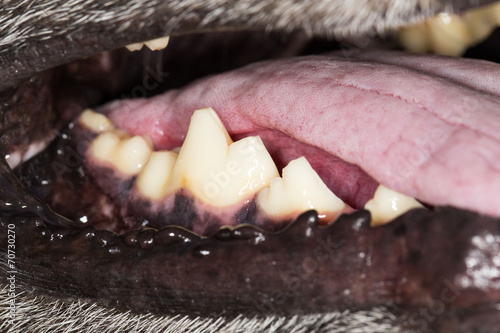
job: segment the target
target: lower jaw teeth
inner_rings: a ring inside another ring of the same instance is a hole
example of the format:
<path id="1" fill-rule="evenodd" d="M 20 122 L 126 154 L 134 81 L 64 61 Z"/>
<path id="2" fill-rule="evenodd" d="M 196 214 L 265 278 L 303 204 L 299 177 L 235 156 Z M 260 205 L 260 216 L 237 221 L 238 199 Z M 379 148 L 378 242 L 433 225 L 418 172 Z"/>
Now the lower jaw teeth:
<path id="1" fill-rule="evenodd" d="M 192 197 L 198 202 L 197 207 L 207 207 L 209 212 L 219 211 L 220 223 L 233 225 L 242 221 L 231 221 L 226 216 L 242 209 L 247 209 L 254 203 L 258 212 L 251 217 L 267 221 L 271 220 L 279 222 L 292 220 L 305 211 L 316 210 L 322 224 L 332 223 L 341 213 L 352 210 L 328 188 L 304 157 L 293 160 L 283 170 L 281 178 L 275 164 L 259 136 L 249 137 L 233 142 L 215 111 L 210 108 L 194 111 L 184 144 L 175 151 L 154 151 L 149 139 L 137 136 L 131 138 L 128 134 L 116 129 L 104 115 L 86 110 L 79 119 L 79 123 L 86 129 L 99 134 L 94 140 L 88 153 L 90 163 L 102 167 L 118 170 L 122 178 L 136 177 L 133 192 L 141 200 L 150 202 L 160 215 L 168 215 L 168 211 L 172 209 L 172 198 L 178 195 Z M 381 186 L 377 191 L 374 199 L 369 201 L 365 208 L 371 212 L 373 219 L 373 225 L 381 225 L 412 208 L 422 207 L 415 199 L 404 196 Z"/>

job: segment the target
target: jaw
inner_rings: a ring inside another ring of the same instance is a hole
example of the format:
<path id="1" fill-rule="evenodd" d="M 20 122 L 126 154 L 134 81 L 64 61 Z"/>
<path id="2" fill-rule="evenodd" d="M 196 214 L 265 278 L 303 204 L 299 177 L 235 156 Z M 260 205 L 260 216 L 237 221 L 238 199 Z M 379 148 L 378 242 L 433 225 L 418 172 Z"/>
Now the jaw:
<path id="1" fill-rule="evenodd" d="M 496 318 L 496 311 L 491 305 L 499 300 L 498 287 L 486 277 L 478 277 L 476 268 L 467 264 L 478 252 L 483 254 L 480 265 L 494 269 L 499 221 L 481 215 L 453 208 L 437 208 L 434 212 L 414 211 L 383 228 L 370 229 L 366 211 L 344 217 L 328 228 L 319 228 L 314 213 L 304 215 L 288 228 L 279 234 L 266 233 L 251 227 L 223 230 L 208 240 L 177 228 L 133 231 L 121 235 L 82 227 L 65 220 L 46 209 L 36 210 L 43 204 L 21 188 L 4 164 L 2 176 L 7 188 L 17 188 L 16 195 L 30 205 L 28 212 L 4 210 L 0 218 L 4 231 L 13 223 L 20 238 L 17 265 L 22 286 L 59 299 L 84 299 L 105 306 L 142 313 L 171 314 L 236 317 L 242 313 L 249 316 L 271 313 L 278 315 L 306 314 L 397 305 L 399 310 L 410 316 L 422 307 L 429 307 L 442 297 L 443 290 L 453 290 L 457 298 L 445 305 L 446 310 L 441 318 L 473 318 L 481 315 L 471 309 L 479 307 L 486 318 Z M 11 53 L 4 56 L 12 66 L 1 68 L 7 79 L 3 82 L 4 95 L 11 99 L 9 87 L 13 87 L 33 74 L 24 68 L 33 68 L 36 72 L 62 64 L 61 59 L 72 60 L 109 48 L 164 35 L 166 26 L 174 30 L 173 20 L 168 14 L 155 21 L 159 24 L 137 32 L 135 28 L 142 19 L 128 20 L 130 27 L 120 22 L 91 25 L 93 31 L 122 32 L 115 34 L 100 33 L 90 37 L 85 29 L 56 37 L 49 44 L 29 39 L 18 54 L 29 55 L 39 51 L 39 57 L 28 56 L 16 61 Z M 44 73 L 17 88 L 17 96 L 31 90 L 33 101 L 43 101 L 46 92 L 30 88 L 38 82 L 45 88 Z M 241 28 L 247 23 L 236 18 L 222 27 L 219 17 L 204 25 L 203 29 Z M 186 16 L 175 24 L 178 34 L 199 29 L 199 23 Z M 65 49 L 60 57 L 47 57 L 56 45 Z M 59 118 L 67 121 L 74 116 L 73 112 L 61 112 Z M 94 104 L 103 96 L 92 96 L 83 103 Z M 269 27 L 267 22 L 252 22 L 252 27 Z M 221 269 L 230 261 L 237 269 L 233 271 Z M 362 29 L 368 31 L 376 24 L 368 21 Z M 69 45 L 68 40 L 79 40 L 79 48 Z M 306 23 L 300 22 L 293 28 L 307 28 Z M 29 273 L 34 265 L 37 272 L 33 279 Z M 277 30 L 290 28 L 275 22 Z M 437 327 L 445 327 L 441 319 L 434 322 Z M 493 235 L 494 243 L 485 242 L 489 235 Z M 327 28 L 324 22 L 318 29 L 322 33 Z M 2 192 L 4 203 L 12 199 Z M 4 236 L 2 243 L 6 250 L 8 238 Z M 185 8 L 184 13 L 196 13 L 190 8 Z M 428 11 L 441 9 L 440 3 Z M 414 12 L 401 15 L 403 20 Z M 201 278 L 191 278 L 196 271 Z M 132 299 L 130 290 L 138 291 Z M 349 32 L 360 32 L 350 28 Z M 82 108 L 77 104 L 74 110 Z"/>

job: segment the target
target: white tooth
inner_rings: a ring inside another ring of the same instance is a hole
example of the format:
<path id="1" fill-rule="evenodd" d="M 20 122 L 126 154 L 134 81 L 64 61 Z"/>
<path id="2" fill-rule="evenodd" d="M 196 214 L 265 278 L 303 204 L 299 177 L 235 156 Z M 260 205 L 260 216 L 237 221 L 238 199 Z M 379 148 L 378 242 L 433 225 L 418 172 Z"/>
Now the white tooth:
<path id="1" fill-rule="evenodd" d="M 117 169 L 127 175 L 134 175 L 138 174 L 148 161 L 152 151 L 152 145 L 144 138 L 140 136 L 136 136 L 124 139 L 119 144 L 113 157 L 113 163 Z"/>
<path id="2" fill-rule="evenodd" d="M 145 42 L 144 43 L 151 51 L 155 51 L 165 49 L 168 44 L 169 40 L 169 36 L 165 36 L 167 37 L 163 37 L 155 39 Z"/>
<path id="3" fill-rule="evenodd" d="M 427 26 L 424 22 L 407 27 L 401 28 L 398 34 L 398 38 L 401 45 L 407 50 L 411 52 L 418 53 L 424 53 L 428 51 L 429 46 Z"/>
<path id="4" fill-rule="evenodd" d="M 422 204 L 413 198 L 389 189 L 383 185 L 379 185 L 374 195 L 374 198 L 368 201 L 365 205 L 366 210 L 370 211 L 372 220 L 371 223 L 372 226 L 377 226 L 385 224 L 391 221 L 397 217 L 414 208 L 423 208 Z"/>
<path id="5" fill-rule="evenodd" d="M 104 115 L 96 112 L 90 109 L 85 109 L 82 113 L 79 118 L 81 123 L 90 130 L 94 132 L 100 133 L 106 131 L 112 130 L 114 127 L 110 119 Z"/>
<path id="6" fill-rule="evenodd" d="M 457 15 L 442 13 L 435 17 L 427 20 L 429 35 L 433 51 L 438 54 L 455 56 L 459 56 L 464 53 L 467 48 L 471 45 L 472 41 L 470 32 L 466 22 L 463 18 Z"/>
<path id="7" fill-rule="evenodd" d="M 132 52 L 141 50 L 144 45 L 144 43 L 142 42 L 138 43 L 136 43 L 130 44 L 125 46 L 128 50 Z"/>
<path id="8" fill-rule="evenodd" d="M 150 157 L 146 165 L 140 173 L 137 179 L 136 185 L 139 191 L 146 197 L 152 199 L 161 199 L 165 194 L 165 189 L 170 179 L 175 162 L 177 158 L 177 154 L 169 151 L 161 151 L 157 152 L 153 152 Z"/>
<path id="9" fill-rule="evenodd" d="M 269 215 L 276 217 L 285 217 L 313 209 L 317 211 L 321 220 L 331 222 L 333 217 L 337 216 L 346 206 L 344 202 L 331 192 L 305 158 L 302 157 L 290 162 L 283 170 L 283 178 L 278 177 L 273 179 L 269 188 L 265 188 L 258 194 L 257 201 L 260 207 Z"/>
<path id="10" fill-rule="evenodd" d="M 120 137 L 116 133 L 112 132 L 106 132 L 99 135 L 92 143 L 91 151 L 93 155 L 100 160 L 109 163 L 113 163 L 113 157 L 121 141 Z"/>
<path id="11" fill-rule="evenodd" d="M 212 108 L 194 111 L 185 141 L 182 146 L 173 171 L 172 180 L 168 187 L 168 194 L 180 188 L 186 188 L 204 202 L 217 207 L 227 206 L 239 203 L 251 194 L 256 193 L 269 184 L 272 178 L 278 176 L 278 170 L 259 137 L 250 137 L 233 144 L 231 139 L 220 119 Z"/>

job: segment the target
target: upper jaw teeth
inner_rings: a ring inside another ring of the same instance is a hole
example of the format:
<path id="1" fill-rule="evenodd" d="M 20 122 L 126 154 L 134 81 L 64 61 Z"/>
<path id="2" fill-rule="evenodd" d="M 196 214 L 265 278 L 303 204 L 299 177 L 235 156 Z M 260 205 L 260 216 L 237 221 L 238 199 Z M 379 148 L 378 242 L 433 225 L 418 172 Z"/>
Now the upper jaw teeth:
<path id="1" fill-rule="evenodd" d="M 445 55 L 460 56 L 470 47 L 478 43 L 487 38 L 500 23 L 500 3 L 496 3 L 491 5 L 471 10 L 462 15 L 443 13 L 411 26 L 402 28 L 399 32 L 399 41 L 407 50 L 418 53 L 431 52 Z"/>
<path id="2" fill-rule="evenodd" d="M 101 134 L 92 142 L 90 153 L 93 158 L 120 171 L 125 177 L 137 176 L 135 187 L 142 197 L 157 201 L 162 200 L 180 190 L 187 190 L 201 202 L 212 207 L 229 207 L 254 200 L 262 213 L 273 219 L 293 219 L 306 210 L 316 210 L 322 222 L 331 222 L 349 207 L 328 188 L 304 157 L 291 161 L 283 170 L 283 177 L 280 177 L 277 168 L 259 136 L 249 137 L 233 142 L 217 114 L 209 107 L 194 112 L 185 140 L 181 148 L 175 151 L 153 151 L 152 145 L 148 139 L 138 136 L 132 137 L 108 124 L 105 116 L 92 112 L 87 112 L 79 120 L 86 128 Z M 413 199 L 400 195 L 396 197 L 390 190 L 380 187 L 374 199 L 367 203 L 366 209 L 371 210 L 374 225 L 381 224 L 411 208 L 421 206 Z"/>
<path id="3" fill-rule="evenodd" d="M 131 52 L 140 50 L 142 49 L 144 45 L 150 49 L 151 51 L 155 51 L 165 49 L 169 42 L 169 36 L 165 36 L 167 37 L 163 37 L 151 40 L 144 42 L 130 44 L 125 46 Z"/>

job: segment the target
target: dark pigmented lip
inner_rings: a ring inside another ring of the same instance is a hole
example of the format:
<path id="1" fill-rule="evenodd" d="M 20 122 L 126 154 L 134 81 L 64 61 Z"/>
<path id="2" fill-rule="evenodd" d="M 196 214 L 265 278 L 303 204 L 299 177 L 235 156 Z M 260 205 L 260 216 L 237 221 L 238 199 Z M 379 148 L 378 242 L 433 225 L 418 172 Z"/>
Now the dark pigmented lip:
<path id="1" fill-rule="evenodd" d="M 338 305 L 338 309 L 398 304 L 411 317 L 422 307 L 431 307 L 434 299 L 440 299 L 444 290 L 458 293 L 445 295 L 458 297 L 453 302 L 447 303 L 442 317 L 431 324 L 439 328 L 450 324 L 442 318 L 453 318 L 477 305 L 498 302 L 498 289 L 494 284 L 461 286 L 457 288 L 457 277 L 474 277 L 467 269 L 466 261 L 476 249 L 472 241 L 474 236 L 498 235 L 497 221 L 471 213 L 446 208 L 431 212 L 416 211 L 408 214 L 386 227 L 378 229 L 368 229 L 366 212 L 348 217 L 328 229 L 319 229 L 315 226 L 314 215 L 306 215 L 286 231 L 278 235 L 263 235 L 253 229 L 247 229 L 249 236 L 243 240 L 225 230 L 212 239 L 200 239 L 190 234 L 178 233 L 180 241 L 161 248 L 159 232 L 148 230 L 119 237 L 110 233 L 81 230 L 77 233 L 66 228 L 54 229 L 53 224 L 67 224 L 43 208 L 44 213 L 34 210 L 30 219 L 6 212 L 0 219 L 5 230 L 6 223 L 13 222 L 18 228 L 17 235 L 26 235 L 19 243 L 19 265 L 24 288 L 61 298 L 76 297 L 97 301 L 104 305 L 141 312 L 169 313 L 170 310 L 191 315 L 220 313 L 231 317 L 241 313 L 261 315 L 270 310 L 282 314 L 329 311 Z M 156 281 L 168 282 L 175 275 L 171 286 L 164 285 L 159 295 L 151 292 L 158 284 L 139 290 L 140 294 L 130 300 L 130 290 L 138 287 L 134 278 L 145 278 L 145 283 L 150 283 L 147 267 L 161 267 L 163 255 L 173 256 L 169 271 L 155 271 L 160 275 Z M 270 262 L 277 262 L 274 284 L 267 285 L 247 283 L 245 277 L 253 278 L 258 273 L 266 274 Z M 240 263 L 246 269 L 231 286 L 226 283 L 234 277 L 231 272 L 218 272 L 228 261 Z M 88 249 L 87 254 L 99 253 L 81 260 L 72 249 L 83 245 Z M 352 290 L 352 281 L 361 278 L 360 271 L 374 281 L 357 285 L 358 290 Z M 287 247 L 296 241 L 307 250 L 290 252 Z M 190 278 L 200 270 L 200 260 L 204 260 L 202 280 Z M 27 272 L 37 266 L 39 280 L 33 279 Z M 328 254 L 328 244 L 335 248 L 338 257 Z M 119 264 L 133 260 L 143 263 L 129 266 Z M 496 267 L 491 258 L 484 259 L 483 264 Z M 321 242 L 327 243 L 324 252 L 316 250 Z M 201 300 L 196 308 L 192 308 L 192 298 Z M 7 248 L 7 238 L 2 238 L 2 250 Z M 326 298 L 318 300 L 316 296 L 328 292 Z M 303 296 L 308 293 L 308 302 L 304 308 Z M 293 286 L 294 281 L 301 281 L 296 291 Z M 336 267 L 344 268 L 344 279 Z M 101 272 L 105 275 L 92 276 L 90 272 Z M 454 228 L 449 229 L 449 220 L 454 220 Z M 329 240 L 328 236 L 339 237 L 338 241 Z M 298 276 L 292 274 L 299 265 Z M 214 298 L 220 302 L 206 303 Z M 333 278 L 324 277 L 340 277 L 336 284 Z M 261 236 L 266 239 L 255 244 Z M 306 274 L 313 266 L 314 273 Z M 385 276 L 376 275 L 392 272 Z M 284 295 L 282 300 L 275 297 Z M 109 270 L 109 265 L 117 268 Z"/>

